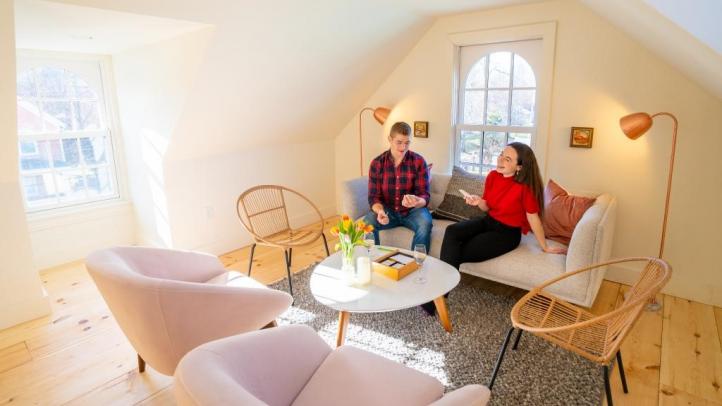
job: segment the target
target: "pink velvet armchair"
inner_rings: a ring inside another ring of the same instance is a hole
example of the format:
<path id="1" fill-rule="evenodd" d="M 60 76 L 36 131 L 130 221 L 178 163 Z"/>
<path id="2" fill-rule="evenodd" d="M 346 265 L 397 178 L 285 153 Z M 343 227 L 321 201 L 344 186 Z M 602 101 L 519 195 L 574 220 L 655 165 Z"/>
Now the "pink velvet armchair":
<path id="1" fill-rule="evenodd" d="M 86 266 L 116 320 L 138 354 L 139 369 L 143 373 L 146 360 L 156 371 L 172 376 L 178 363 L 187 352 L 204 343 L 220 338 L 259 329 L 271 323 L 292 304 L 292 298 L 287 293 L 270 289 L 252 279 L 235 272 L 227 272 L 217 257 L 202 253 L 154 248 L 128 247 L 115 247 L 94 252 L 87 257 Z"/>
<path id="2" fill-rule="evenodd" d="M 444 395 L 443 385 L 432 377 L 377 355 L 349 346 L 343 346 L 333 350 L 310 327 L 303 325 L 289 325 L 225 338 L 205 344 L 191 351 L 181 360 L 175 373 L 174 392 L 178 404 L 183 406 L 258 405 L 285 406 L 324 405 L 431 405 L 435 406 L 474 405 L 479 406 L 487 404 L 491 393 L 485 386 L 469 385 Z"/>

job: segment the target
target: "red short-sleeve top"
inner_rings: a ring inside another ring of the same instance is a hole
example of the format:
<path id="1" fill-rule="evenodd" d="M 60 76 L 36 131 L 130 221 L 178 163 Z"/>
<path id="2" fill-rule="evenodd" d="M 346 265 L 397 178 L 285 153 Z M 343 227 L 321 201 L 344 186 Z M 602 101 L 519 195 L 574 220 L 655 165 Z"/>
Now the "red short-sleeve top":
<path id="1" fill-rule="evenodd" d="M 488 214 L 500 222 L 509 226 L 521 228 L 523 234 L 530 232 L 530 226 L 526 217 L 527 213 L 533 214 L 539 212 L 539 206 L 533 192 L 529 186 L 523 184 L 515 181 L 513 176 L 505 177 L 495 170 L 491 170 L 486 178 L 483 197 L 489 208 Z"/>

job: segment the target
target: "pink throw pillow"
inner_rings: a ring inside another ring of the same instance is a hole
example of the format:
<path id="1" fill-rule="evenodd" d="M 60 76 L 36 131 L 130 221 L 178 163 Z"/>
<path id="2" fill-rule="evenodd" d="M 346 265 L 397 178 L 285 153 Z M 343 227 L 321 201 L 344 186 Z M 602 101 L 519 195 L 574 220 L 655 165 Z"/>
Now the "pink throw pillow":
<path id="1" fill-rule="evenodd" d="M 544 213 L 542 222 L 546 238 L 568 245 L 575 227 L 587 209 L 594 204 L 595 199 L 586 197 L 569 195 L 566 190 L 550 179 L 544 191 Z"/>

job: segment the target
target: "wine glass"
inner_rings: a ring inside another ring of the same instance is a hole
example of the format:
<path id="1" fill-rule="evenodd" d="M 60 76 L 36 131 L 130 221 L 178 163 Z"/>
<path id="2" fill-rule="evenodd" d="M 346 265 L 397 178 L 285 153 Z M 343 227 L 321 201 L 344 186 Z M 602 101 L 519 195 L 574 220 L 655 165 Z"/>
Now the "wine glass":
<path id="1" fill-rule="evenodd" d="M 369 257 L 371 254 L 372 247 L 375 245 L 375 239 L 374 234 L 373 232 L 369 232 L 364 234 L 364 242 L 366 246 Z"/>
<path id="2" fill-rule="evenodd" d="M 421 284 L 426 283 L 427 280 L 425 276 L 422 272 L 424 268 L 423 267 L 423 263 L 426 258 L 427 254 L 426 248 L 425 244 L 416 244 L 414 247 L 414 256 L 415 262 L 419 265 L 418 276 L 413 280 L 417 283 Z"/>

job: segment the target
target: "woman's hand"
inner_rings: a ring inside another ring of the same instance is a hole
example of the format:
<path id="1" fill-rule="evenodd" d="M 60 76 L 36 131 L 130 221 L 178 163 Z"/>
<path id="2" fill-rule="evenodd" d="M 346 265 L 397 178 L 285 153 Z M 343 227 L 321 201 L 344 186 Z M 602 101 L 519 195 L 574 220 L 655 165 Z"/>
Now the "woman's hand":
<path id="1" fill-rule="evenodd" d="M 481 197 L 477 195 L 472 195 L 470 194 L 464 197 L 466 204 L 473 206 L 477 206 L 479 205 L 481 201 Z"/>
<path id="2" fill-rule="evenodd" d="M 566 254 L 567 252 L 567 247 L 557 247 L 547 246 L 543 248 L 544 253 L 559 254 Z"/>

